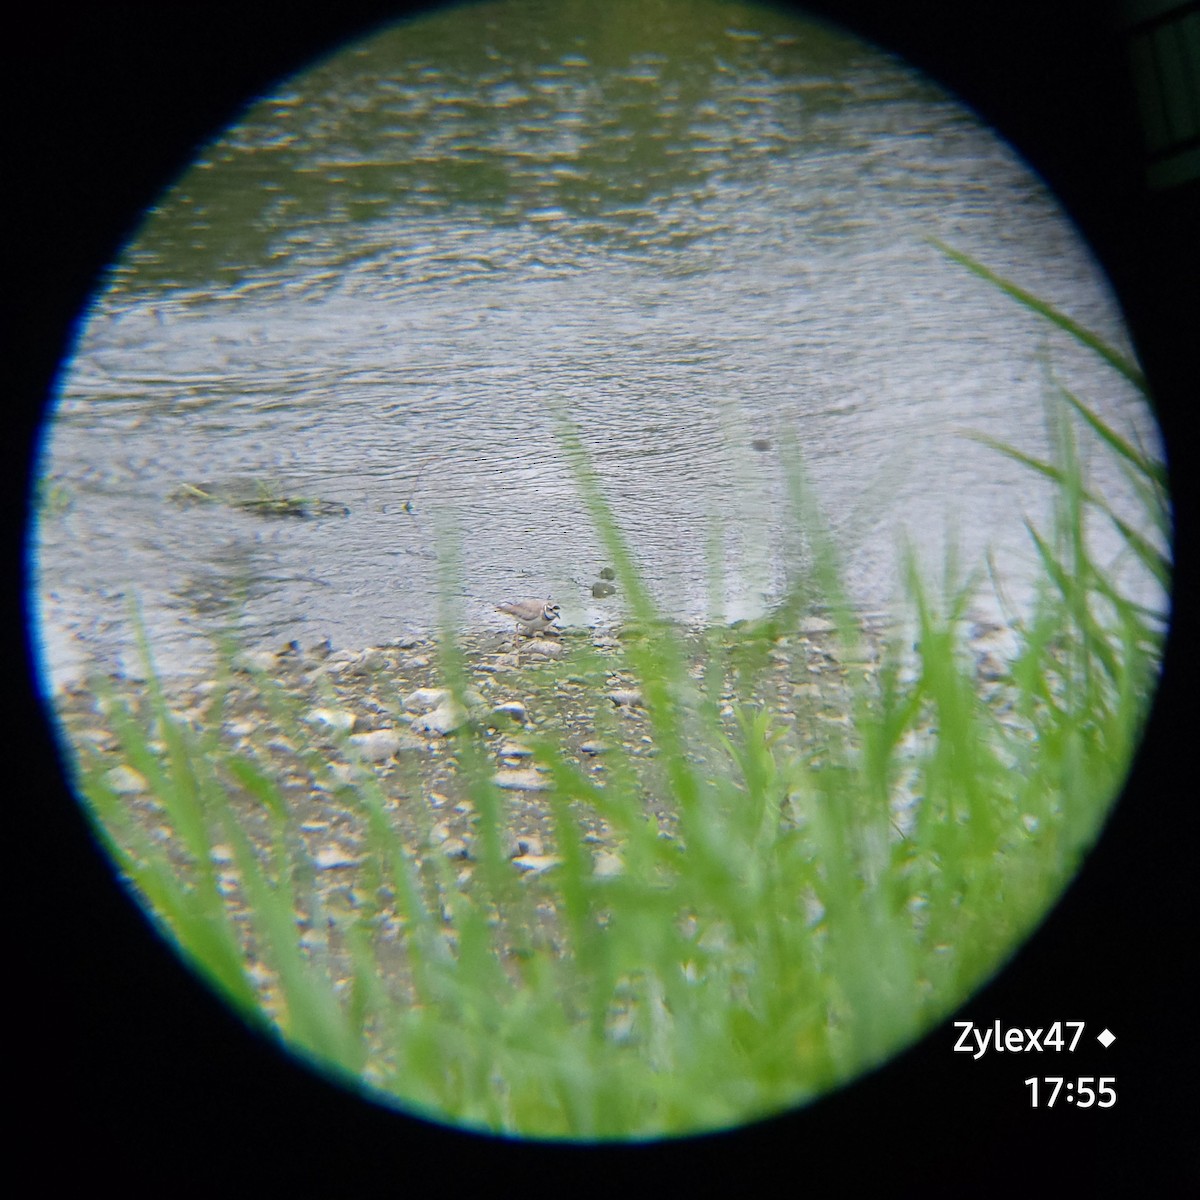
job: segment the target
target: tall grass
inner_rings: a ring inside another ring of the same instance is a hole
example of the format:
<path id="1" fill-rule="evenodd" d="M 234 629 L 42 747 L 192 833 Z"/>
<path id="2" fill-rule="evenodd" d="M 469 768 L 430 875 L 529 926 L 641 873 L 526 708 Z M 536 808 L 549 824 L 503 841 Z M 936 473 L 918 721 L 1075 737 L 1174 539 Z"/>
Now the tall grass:
<path id="1" fill-rule="evenodd" d="M 944 1016 L 1005 960 L 1069 880 L 1123 782 L 1153 687 L 1164 621 L 1128 600 L 1092 557 L 1085 526 L 1095 512 L 1116 523 L 1132 554 L 1166 586 L 1167 558 L 1088 490 L 1075 441 L 1084 432 L 1127 467 L 1150 516 L 1167 529 L 1163 471 L 1067 394 L 1054 416 L 1055 456 L 1044 462 L 1000 446 L 1057 485 L 1054 523 L 1029 532 L 1045 570 L 1037 606 L 1015 626 L 1018 650 L 1005 677 L 984 686 L 963 629 L 974 585 L 951 570 L 936 597 L 910 557 L 906 573 L 917 648 L 894 637 L 872 652 L 841 593 L 836 554 L 801 470 L 791 473 L 792 526 L 805 531 L 804 570 L 771 623 L 710 633 L 700 670 L 659 616 L 576 436 L 561 434 L 582 496 L 642 633 L 623 640 L 620 662 L 639 679 L 654 755 L 614 755 L 603 781 L 582 770 L 550 736 L 533 746 L 547 777 L 558 867 L 521 879 L 506 856 L 507 804 L 490 776 L 488 738 L 476 725 L 459 731 L 455 753 L 477 816 L 478 869 L 466 883 L 446 857 L 401 836 L 376 773 L 364 764 L 349 783 L 315 750 L 307 758 L 315 783 L 335 792 L 363 829 L 362 900 L 348 911 L 329 911 L 278 782 L 254 749 L 235 749 L 222 738 L 224 673 L 198 722 L 174 714 L 143 644 L 149 686 L 138 705 L 98 684 L 121 760 L 146 778 L 173 835 L 164 842 L 148 837 L 111 781 L 113 760 L 77 741 L 78 783 L 120 868 L 165 931 L 245 1015 L 351 1085 L 394 1104 L 470 1127 L 537 1138 L 638 1139 L 720 1128 L 807 1101 L 886 1057 Z M 763 698 L 773 650 L 802 673 L 811 648 L 797 622 L 815 597 L 833 617 L 843 711 L 829 713 L 827 697 L 793 700 L 794 717 Z M 260 676 L 262 702 L 298 746 L 308 736 L 296 700 Z M 621 872 L 600 869 L 582 822 L 600 817 L 620 850 Z M 441 639 L 445 682 L 465 700 L 469 668 L 447 627 Z M 614 662 L 584 644 L 560 669 L 595 683 Z M 661 828 L 646 799 L 665 801 L 675 820 Z M 608 700 L 598 700 L 597 729 L 615 722 Z"/>

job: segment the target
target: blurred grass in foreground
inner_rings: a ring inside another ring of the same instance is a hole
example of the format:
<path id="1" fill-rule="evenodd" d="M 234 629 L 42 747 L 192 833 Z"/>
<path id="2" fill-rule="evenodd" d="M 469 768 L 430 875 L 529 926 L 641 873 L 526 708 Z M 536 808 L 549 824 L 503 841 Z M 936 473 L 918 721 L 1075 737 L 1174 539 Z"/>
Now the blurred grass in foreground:
<path id="1" fill-rule="evenodd" d="M 544 736 L 533 747 L 548 776 L 559 866 L 535 880 L 519 878 L 505 857 L 506 811 L 478 728 L 459 730 L 455 751 L 476 812 L 477 872 L 464 889 L 446 857 L 403 844 L 371 769 L 328 783 L 364 826 L 370 903 L 348 912 L 326 912 L 280 785 L 253 754 L 222 743 L 223 674 L 200 724 L 174 715 L 149 663 L 142 721 L 109 684 L 96 684 L 122 760 L 144 776 L 175 834 L 170 848 L 145 836 L 111 782 L 112 761 L 77 745 L 77 783 L 116 862 L 165 932 L 245 1016 L 353 1087 L 425 1115 L 480 1129 L 539 1138 L 634 1139 L 718 1129 L 802 1103 L 882 1060 L 940 1020 L 1004 963 L 1071 879 L 1129 770 L 1157 675 L 1165 618 L 1128 601 L 1088 551 L 1087 519 L 1112 519 L 1132 555 L 1167 588 L 1169 560 L 1089 492 L 1075 444 L 1081 432 L 1118 457 L 1165 543 L 1170 531 L 1164 472 L 1065 391 L 1052 408 L 1055 454 L 1048 462 L 997 446 L 1056 484 L 1053 527 L 1029 530 L 1045 572 L 1035 609 L 1013 625 L 1017 649 L 1008 673 L 986 697 L 965 640 L 964 617 L 974 588 L 950 567 L 937 597 L 910 559 L 906 579 L 917 646 L 891 640 L 873 672 L 848 671 L 848 721 L 796 720 L 751 699 L 769 650 L 818 599 L 835 623 L 846 662 L 861 658 L 857 621 L 842 597 L 835 553 L 799 466 L 791 472 L 791 514 L 809 566 L 771 622 L 712 634 L 701 678 L 658 615 L 574 433 L 561 433 L 579 487 L 638 624 L 654 634 L 629 639 L 619 651 L 640 682 L 657 757 L 614 756 L 603 787 Z M 1136 367 L 1058 314 L 954 251 L 945 251 L 1096 351 L 1141 388 Z M 622 848 L 623 872 L 599 873 L 581 831 L 583 813 L 600 814 Z M 348 971 L 299 940 L 297 906 L 335 930 Z M 264 707 L 304 745 L 302 713 L 269 678 L 259 677 Z M 447 625 L 441 640 L 444 680 L 462 698 L 468 670 Z M 218 844 L 237 878 L 249 920 L 236 919 L 213 854 Z M 665 788 L 679 822 L 665 839 L 643 800 Z M 386 920 L 401 926 L 404 966 L 381 960 L 378 930 Z M 577 652 L 568 669 L 593 676 L 607 665 L 590 646 Z M 230 798 L 236 794 L 256 810 L 253 836 Z M 328 779 L 330 765 L 311 752 L 313 778 Z"/>

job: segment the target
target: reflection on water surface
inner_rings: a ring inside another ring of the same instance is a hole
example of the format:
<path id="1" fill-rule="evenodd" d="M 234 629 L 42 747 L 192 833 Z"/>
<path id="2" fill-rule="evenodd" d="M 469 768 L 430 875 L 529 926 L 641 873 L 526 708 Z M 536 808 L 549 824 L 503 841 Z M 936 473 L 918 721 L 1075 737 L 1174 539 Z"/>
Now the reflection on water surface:
<path id="1" fill-rule="evenodd" d="M 577 426 L 658 600 L 679 617 L 733 619 L 767 610 L 786 584 L 785 447 L 797 444 L 843 551 L 848 586 L 863 606 L 885 606 L 896 594 L 895 543 L 901 527 L 935 560 L 948 529 L 971 565 L 991 546 L 1014 596 L 1033 558 L 1023 520 L 1045 501 L 1025 469 L 962 435 L 979 432 L 1045 454 L 1044 404 L 1052 380 L 1063 382 L 1124 434 L 1155 446 L 1155 426 L 1133 391 L 1096 360 L 930 246 L 931 235 L 973 255 L 1120 346 L 1126 343 L 1116 307 L 1080 240 L 1035 177 L 973 117 L 904 66 L 834 31 L 755 6 L 530 4 L 473 6 L 396 28 L 339 54 L 260 101 L 162 198 L 117 265 L 84 324 L 45 443 L 44 475 L 70 504 L 46 510 L 37 528 L 41 635 L 53 674 L 126 652 L 126 596 L 138 595 L 163 669 L 182 668 L 206 652 L 208 631 L 232 619 L 250 642 L 360 646 L 433 625 L 446 528 L 461 538 L 463 615 L 468 624 L 496 623 L 495 601 L 552 593 L 569 623 L 619 621 L 620 597 L 596 601 L 590 587 L 604 561 L 555 437 L 559 413 Z M 323 500 L 350 514 L 300 521 L 168 501 L 181 485 L 212 482 Z M 709 614 L 708 560 L 715 527 L 724 551 L 724 612 Z M 1094 482 L 1121 505 L 1125 484 L 1112 470 Z"/>

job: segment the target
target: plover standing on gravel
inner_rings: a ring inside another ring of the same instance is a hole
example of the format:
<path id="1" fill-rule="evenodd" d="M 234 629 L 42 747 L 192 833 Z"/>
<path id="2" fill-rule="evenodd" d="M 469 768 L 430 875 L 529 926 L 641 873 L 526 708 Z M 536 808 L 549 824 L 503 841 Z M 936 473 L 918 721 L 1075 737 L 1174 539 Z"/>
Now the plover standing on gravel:
<path id="1" fill-rule="evenodd" d="M 528 636 L 548 628 L 560 617 L 560 606 L 547 600 L 535 599 L 525 599 L 498 605 L 497 611 L 513 617 L 518 623 L 520 630 Z"/>

